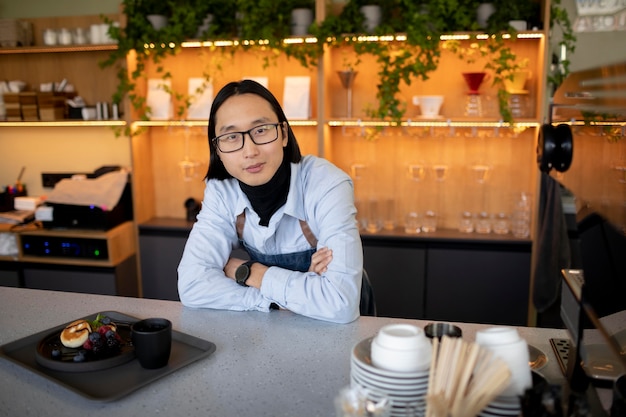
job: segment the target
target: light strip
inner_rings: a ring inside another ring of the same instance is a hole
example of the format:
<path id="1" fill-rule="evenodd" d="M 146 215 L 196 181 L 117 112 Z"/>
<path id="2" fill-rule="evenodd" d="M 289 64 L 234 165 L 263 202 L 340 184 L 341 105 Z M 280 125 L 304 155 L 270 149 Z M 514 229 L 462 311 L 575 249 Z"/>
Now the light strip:
<path id="1" fill-rule="evenodd" d="M 187 41 L 180 43 L 183 48 L 214 47 L 223 47 L 236 46 L 240 44 L 247 46 L 262 45 L 268 45 L 269 41 L 265 39 L 259 40 L 234 40 L 198 41 Z M 399 42 L 406 42 L 407 38 L 406 34 L 401 33 L 394 35 L 362 35 L 356 34 L 344 35 L 343 41 L 348 42 L 378 42 L 383 43 L 396 41 Z M 309 44 L 318 43 L 318 38 L 311 36 L 305 37 L 292 37 L 283 39 L 282 43 L 291 45 L 296 44 Z M 449 40 L 470 40 L 474 34 L 460 33 L 458 34 L 445 34 L 440 36 L 440 40 L 444 41 Z M 514 35 L 519 39 L 539 39 L 545 37 L 542 32 L 535 31 L 531 32 L 521 32 Z M 486 33 L 475 34 L 477 40 L 486 40 L 495 35 L 491 35 Z M 505 33 L 501 35 L 505 39 L 511 39 L 513 34 Z M 337 39 L 330 37 L 326 39 L 326 43 L 332 43 Z M 150 45 L 146 44 L 144 48 L 154 48 L 154 44 Z M 168 46 L 172 48 L 176 46 L 171 42 Z M 162 48 L 166 45 L 162 43 Z"/>
<path id="2" fill-rule="evenodd" d="M 502 122 L 457 121 L 413 121 L 409 120 L 400 122 L 382 121 L 342 120 L 332 120 L 327 123 L 332 127 L 413 127 L 514 127 L 533 128 L 541 125 L 537 122 L 516 122 L 512 123 Z"/>
<path id="3" fill-rule="evenodd" d="M 138 121 L 132 122 L 132 127 L 207 127 L 208 120 L 150 120 L 146 121 Z M 289 125 L 294 126 L 317 126 L 318 122 L 314 120 L 302 119 L 297 119 L 293 120 L 289 120 Z"/>
<path id="4" fill-rule="evenodd" d="M 72 127 L 81 126 L 85 127 L 100 126 L 98 127 L 107 126 L 125 126 L 126 122 L 122 120 L 96 120 L 92 121 L 78 120 L 60 120 L 56 121 L 4 121 L 0 122 L 0 127 Z"/>

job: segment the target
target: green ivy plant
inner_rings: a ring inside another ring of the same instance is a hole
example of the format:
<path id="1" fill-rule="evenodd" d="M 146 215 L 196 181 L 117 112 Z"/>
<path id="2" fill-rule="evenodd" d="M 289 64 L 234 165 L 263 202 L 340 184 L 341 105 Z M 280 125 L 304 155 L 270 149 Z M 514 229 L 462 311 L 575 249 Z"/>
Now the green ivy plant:
<path id="1" fill-rule="evenodd" d="M 172 75 L 163 65 L 164 59 L 177 54 L 180 50 L 180 44 L 184 41 L 195 37 L 198 27 L 206 15 L 212 10 L 223 10 L 232 3 L 227 0 L 177 0 L 122 0 L 122 6 L 126 21 L 125 27 L 112 26 L 110 20 L 103 16 L 103 20 L 110 25 L 109 34 L 118 43 L 118 48 L 112 52 L 106 60 L 100 63 L 101 67 L 113 66 L 117 68 L 118 85 L 112 99 L 113 103 L 121 104 L 126 96 L 140 120 L 147 120 L 150 110 L 146 105 L 146 98 L 137 93 L 137 82 L 146 82 L 146 67 L 148 63 L 156 65 L 156 71 L 164 80 L 171 79 Z M 169 93 L 181 104 L 176 110 L 176 116 L 181 118 L 190 102 L 190 98 L 184 94 L 167 89 Z M 168 25 L 163 29 L 155 30 L 147 19 L 147 15 L 157 13 L 169 17 Z M 231 34 L 233 20 L 225 20 L 218 17 L 212 26 L 213 33 L 220 32 Z M 126 66 L 126 59 L 129 53 L 135 53 L 135 68 L 129 72 Z M 123 133 L 131 136 L 130 126 L 126 126 Z"/>
<path id="2" fill-rule="evenodd" d="M 164 58 L 178 53 L 180 42 L 196 37 L 197 28 L 208 12 L 214 13 L 214 22 L 209 33 L 202 34 L 203 39 L 237 39 L 236 46 L 229 50 L 234 53 L 239 47 L 249 51 L 271 51 L 263 56 L 269 66 L 272 58 L 283 54 L 297 60 L 305 67 L 316 66 L 327 48 L 349 46 L 357 57 L 349 64 L 356 70 L 364 54 L 374 55 L 379 68 L 376 89 L 377 104 L 365 110 L 369 117 L 399 123 L 406 112 L 406 104 L 398 97 L 403 85 L 409 85 L 416 80 L 425 80 L 438 68 L 442 45 L 439 37 L 445 33 L 478 31 L 475 12 L 481 0 L 394 0 L 380 1 L 383 17 L 382 24 L 375 29 L 374 36 L 405 34 L 407 39 L 402 42 L 362 42 L 357 40 L 357 35 L 364 34 L 364 17 L 359 10 L 362 5 L 375 3 L 371 0 L 349 0 L 339 15 L 328 15 L 322 22 L 311 25 L 310 33 L 318 39 L 317 43 L 292 45 L 282 41 L 289 37 L 290 15 L 292 9 L 299 7 L 315 7 L 315 0 L 166 0 L 123 0 L 122 5 L 128 22 L 125 28 L 111 27 L 111 36 L 118 41 L 119 47 L 103 65 L 118 65 L 119 86 L 113 101 L 120 102 L 126 95 L 135 110 L 146 120 L 149 109 L 145 108 L 145 98 L 134 93 L 138 80 L 144 76 L 147 62 L 156 64 L 157 72 L 165 79 L 172 77 L 162 64 Z M 498 97 L 502 119 L 506 121 L 512 120 L 508 105 L 508 95 L 502 83 L 519 64 L 507 43 L 499 36 L 492 36 L 479 47 L 488 62 L 485 68 L 493 72 L 493 81 L 498 87 Z M 507 0 L 494 0 L 496 11 L 489 19 L 487 31 L 496 34 L 509 30 L 508 21 L 521 18 L 530 21 L 538 15 L 538 1 L 512 3 Z M 567 14 L 559 6 L 560 0 L 553 0 L 552 6 L 551 24 L 560 24 L 566 34 L 563 41 L 571 51 L 575 42 Z M 155 4 L 166 6 L 165 12 L 170 18 L 168 27 L 156 32 L 144 17 Z M 181 118 L 190 101 L 186 95 L 170 91 L 181 105 L 176 111 Z M 122 63 L 131 51 L 136 52 L 136 68 L 129 75 Z M 456 49 L 459 56 L 463 56 L 461 49 Z"/>
<path id="3" fill-rule="evenodd" d="M 577 38 L 574 34 L 570 19 L 566 10 L 561 5 L 561 0 L 552 0 L 550 4 L 550 29 L 552 30 L 556 27 L 560 28 L 563 36 L 558 45 L 565 47 L 568 56 L 575 51 L 575 46 Z M 570 72 L 569 68 L 570 60 L 566 58 L 559 63 L 557 70 L 553 72 L 549 72 L 548 81 L 553 87 L 554 92 L 567 76 Z"/>

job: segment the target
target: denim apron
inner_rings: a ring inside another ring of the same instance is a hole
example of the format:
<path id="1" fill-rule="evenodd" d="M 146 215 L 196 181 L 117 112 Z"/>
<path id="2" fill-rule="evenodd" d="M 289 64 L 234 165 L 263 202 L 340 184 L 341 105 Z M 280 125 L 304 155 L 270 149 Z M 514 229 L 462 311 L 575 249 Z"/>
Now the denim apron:
<path id="1" fill-rule="evenodd" d="M 236 226 L 239 242 L 249 255 L 251 260 L 256 261 L 267 266 L 275 266 L 295 271 L 307 272 L 310 266 L 312 255 L 316 252 L 317 240 L 305 220 L 300 220 L 300 224 L 303 234 L 311 246 L 308 250 L 292 253 L 271 255 L 262 253 L 247 245 L 243 239 L 243 231 L 245 223 L 245 212 L 243 212 L 237 217 Z M 360 311 L 361 315 L 376 316 L 376 310 L 373 290 L 369 279 L 364 270 L 360 299 Z M 279 309 L 278 305 L 272 303 L 269 309 Z"/>
<path id="2" fill-rule="evenodd" d="M 236 227 L 240 244 L 246 251 L 252 260 L 267 266 L 275 266 L 294 271 L 307 272 L 310 266 L 312 255 L 316 252 L 317 240 L 310 229 L 308 225 L 304 220 L 299 220 L 303 234 L 311 246 L 311 248 L 303 251 L 283 254 L 265 254 L 249 246 L 243 239 L 243 230 L 245 223 L 245 211 L 237 217 Z"/>

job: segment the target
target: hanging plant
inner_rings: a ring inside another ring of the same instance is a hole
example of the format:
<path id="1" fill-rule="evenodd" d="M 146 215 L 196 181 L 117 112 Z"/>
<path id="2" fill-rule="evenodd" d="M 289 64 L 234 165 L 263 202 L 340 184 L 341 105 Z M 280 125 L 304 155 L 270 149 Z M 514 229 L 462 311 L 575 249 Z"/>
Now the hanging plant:
<path id="1" fill-rule="evenodd" d="M 566 57 L 575 51 L 575 44 L 577 39 L 574 33 L 567 11 L 561 7 L 561 0 L 552 0 L 550 4 L 550 31 L 557 27 L 562 31 L 562 38 L 558 44 L 560 48 L 563 47 L 567 52 L 565 59 L 560 60 L 556 57 L 556 66 L 555 71 L 550 71 L 548 77 L 548 82 L 553 86 L 553 93 L 558 88 L 570 72 L 569 68 L 570 60 Z"/>
<path id="2" fill-rule="evenodd" d="M 361 6 L 376 3 L 368 0 L 350 0 L 339 15 L 327 17 L 314 31 L 318 39 L 322 39 L 331 47 L 349 45 L 358 56 L 369 54 L 374 56 L 379 67 L 376 93 L 377 105 L 366 109 L 366 113 L 370 117 L 399 123 L 406 112 L 406 103 L 398 97 L 403 84 L 408 86 L 415 80 L 427 80 L 431 72 L 437 69 L 441 52 L 439 39 L 442 33 L 454 31 L 475 29 L 474 14 L 477 1 L 430 0 L 419 3 L 408 0 L 395 0 L 379 2 L 382 10 L 382 22 L 374 31 L 373 35 L 382 36 L 406 35 L 406 40 L 401 42 L 361 42 L 358 36 L 365 34 L 364 17 L 360 11 Z"/>
<path id="3" fill-rule="evenodd" d="M 111 21 L 105 17 L 104 21 L 110 25 L 109 34 L 118 44 L 118 48 L 109 55 L 108 59 L 100 63 L 101 67 L 113 66 L 117 68 L 118 85 L 111 101 L 120 105 L 126 96 L 138 120 L 148 120 L 150 111 L 146 104 L 145 96 L 138 94 L 138 82 L 147 83 L 147 64 L 154 65 L 155 71 L 164 80 L 171 79 L 172 75 L 163 65 L 164 59 L 180 52 L 180 43 L 194 37 L 201 22 L 210 11 L 219 8 L 227 8 L 231 2 L 227 0 L 212 0 L 208 1 L 196 0 L 175 1 L 147 0 L 122 0 L 123 12 L 126 18 L 126 25 L 122 27 L 113 26 Z M 189 104 L 190 98 L 184 94 L 165 88 L 181 104 L 176 110 L 176 116 L 181 118 Z M 168 23 L 163 29 L 155 29 L 146 17 L 151 14 L 162 14 L 168 17 Z M 218 18 L 212 29 L 212 33 L 220 31 L 231 32 L 230 21 Z M 135 67 L 130 72 L 126 65 L 126 58 L 133 53 Z M 130 126 L 126 126 L 122 132 L 117 128 L 116 133 L 130 135 L 138 133 L 130 131 Z"/>

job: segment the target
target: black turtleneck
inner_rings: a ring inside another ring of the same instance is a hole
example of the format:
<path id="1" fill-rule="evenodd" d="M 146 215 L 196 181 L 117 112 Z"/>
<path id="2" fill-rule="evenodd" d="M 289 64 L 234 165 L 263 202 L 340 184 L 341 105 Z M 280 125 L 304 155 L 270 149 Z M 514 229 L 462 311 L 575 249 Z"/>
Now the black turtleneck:
<path id="1" fill-rule="evenodd" d="M 285 203 L 289 192 L 291 168 L 289 161 L 285 158 L 275 174 L 267 183 L 257 186 L 251 186 L 239 181 L 240 188 L 248 198 L 254 210 L 260 217 L 259 225 L 268 227 L 271 216 Z"/>

